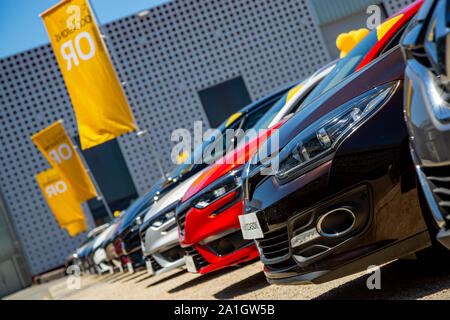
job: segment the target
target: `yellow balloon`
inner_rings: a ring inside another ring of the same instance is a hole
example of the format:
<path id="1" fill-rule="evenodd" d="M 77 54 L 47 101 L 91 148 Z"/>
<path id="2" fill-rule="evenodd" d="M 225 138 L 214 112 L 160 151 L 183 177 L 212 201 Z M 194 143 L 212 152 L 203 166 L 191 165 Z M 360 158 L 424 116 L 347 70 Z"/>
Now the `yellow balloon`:
<path id="1" fill-rule="evenodd" d="M 357 43 L 358 43 L 367 36 L 370 32 L 369 30 L 365 28 L 363 28 L 359 29 L 356 33 L 356 39 Z"/>
<path id="2" fill-rule="evenodd" d="M 369 34 L 369 30 L 365 29 L 366 28 L 362 28 L 357 30 L 352 30 L 347 33 L 343 33 L 339 35 L 336 39 L 336 44 L 337 48 L 341 51 L 340 56 L 342 58 L 346 56 L 363 38 Z"/>
<path id="3" fill-rule="evenodd" d="M 345 50 L 346 47 L 348 42 L 350 41 L 350 35 L 347 33 L 343 33 L 339 35 L 336 40 L 336 45 L 339 50 Z"/>

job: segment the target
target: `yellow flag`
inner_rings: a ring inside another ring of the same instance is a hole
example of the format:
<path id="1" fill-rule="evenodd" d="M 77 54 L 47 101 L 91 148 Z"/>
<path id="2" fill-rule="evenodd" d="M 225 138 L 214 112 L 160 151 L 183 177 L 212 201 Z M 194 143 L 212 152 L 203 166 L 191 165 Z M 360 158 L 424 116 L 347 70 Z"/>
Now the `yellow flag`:
<path id="1" fill-rule="evenodd" d="M 112 65 L 105 45 L 96 24 L 93 13 L 87 0 L 65 0 L 41 14 L 51 41 L 52 46 L 64 78 L 74 109 L 78 124 L 82 149 L 90 148 L 110 140 L 125 133 L 136 130 L 133 116 L 121 86 Z"/>
<path id="2" fill-rule="evenodd" d="M 88 229 L 84 220 L 84 215 L 81 207 L 81 203 L 77 199 L 75 190 L 72 189 L 71 185 L 64 180 L 58 173 L 56 169 L 52 168 L 36 175 L 36 179 L 46 199 L 48 204 L 52 211 L 61 228 L 66 228 L 70 235 L 73 236 Z"/>
<path id="3" fill-rule="evenodd" d="M 87 230 L 87 226 L 84 220 L 79 220 L 67 225 L 65 228 L 66 228 L 70 236 L 72 236 L 72 237 L 83 231 Z"/>
<path id="4" fill-rule="evenodd" d="M 85 169 L 81 160 L 63 126 L 61 122 L 59 121 L 30 137 L 49 162 L 53 168 L 57 170 L 58 174 L 66 180 L 71 186 L 75 193 L 74 197 L 81 203 L 97 196 L 95 188 L 90 178 Z"/>

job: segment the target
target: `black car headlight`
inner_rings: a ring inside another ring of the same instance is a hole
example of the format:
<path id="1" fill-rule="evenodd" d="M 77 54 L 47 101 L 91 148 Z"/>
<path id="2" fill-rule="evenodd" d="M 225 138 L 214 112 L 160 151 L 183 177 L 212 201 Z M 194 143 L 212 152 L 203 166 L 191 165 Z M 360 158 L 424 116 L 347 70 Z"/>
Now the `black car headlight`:
<path id="1" fill-rule="evenodd" d="M 364 120 L 372 115 L 386 103 L 399 86 L 399 82 L 395 81 L 374 88 L 347 102 L 313 123 L 298 135 L 281 150 L 277 155 L 273 157 L 265 165 L 271 164 L 272 172 L 280 183 L 286 182 L 297 177 L 305 172 L 310 165 L 316 165 L 333 153 L 341 141 L 358 127 Z M 252 161 L 258 161 L 253 158 Z"/>
<path id="2" fill-rule="evenodd" d="M 216 181 L 212 186 L 196 199 L 194 207 L 199 209 L 203 209 L 207 207 L 216 201 L 234 190 L 238 189 L 240 186 L 240 178 L 242 173 L 243 165 L 239 168 L 231 172 L 226 174 L 226 176 Z"/>

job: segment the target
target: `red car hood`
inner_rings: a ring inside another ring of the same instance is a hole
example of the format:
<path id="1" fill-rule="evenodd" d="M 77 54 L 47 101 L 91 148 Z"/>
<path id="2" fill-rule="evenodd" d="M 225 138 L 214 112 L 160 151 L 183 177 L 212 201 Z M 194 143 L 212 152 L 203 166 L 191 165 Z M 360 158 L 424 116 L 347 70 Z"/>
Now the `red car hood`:
<path id="1" fill-rule="evenodd" d="M 278 124 L 267 130 L 240 147 L 228 153 L 209 167 L 206 171 L 195 180 L 182 198 L 183 203 L 192 197 L 212 182 L 234 169 L 239 167 L 247 162 L 270 135 L 284 123 L 288 119 L 284 119 L 278 123 Z"/>

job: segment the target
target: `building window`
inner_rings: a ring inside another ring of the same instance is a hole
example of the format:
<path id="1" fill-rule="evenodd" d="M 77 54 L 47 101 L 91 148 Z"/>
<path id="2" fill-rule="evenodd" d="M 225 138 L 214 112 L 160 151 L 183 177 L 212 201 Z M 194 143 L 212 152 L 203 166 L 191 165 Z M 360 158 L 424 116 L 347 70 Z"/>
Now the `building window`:
<path id="1" fill-rule="evenodd" d="M 238 111 L 243 107 L 250 104 L 251 100 L 243 79 L 240 76 L 202 90 L 198 92 L 202 104 L 211 126 L 212 127 L 217 127 L 228 117 L 232 114 Z"/>

